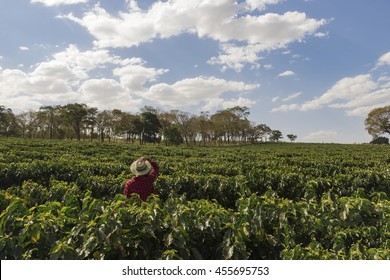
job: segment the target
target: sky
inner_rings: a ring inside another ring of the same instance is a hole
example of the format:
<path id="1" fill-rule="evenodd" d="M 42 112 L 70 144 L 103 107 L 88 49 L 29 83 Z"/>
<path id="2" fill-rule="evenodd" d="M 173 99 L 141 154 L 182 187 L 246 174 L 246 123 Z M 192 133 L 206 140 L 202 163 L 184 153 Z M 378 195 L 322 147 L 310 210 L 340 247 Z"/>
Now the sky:
<path id="1" fill-rule="evenodd" d="M 390 105 L 390 16 L 390 0 L 168 0 L 162 1 L 140 0 L 3 0 L 0 12 L 0 104 L 10 108 L 17 114 L 31 109 L 36 110 L 43 105 L 63 105 L 69 103 L 84 103 L 102 110 L 118 109 L 135 114 L 146 105 L 166 111 L 179 110 L 199 115 L 202 111 L 212 113 L 236 106 L 250 107 L 250 120 L 255 124 L 264 124 L 283 133 L 283 140 L 288 141 L 287 134 L 297 134 L 297 142 L 342 143 L 365 143 L 372 139 L 365 129 L 364 120 L 371 109 Z"/>

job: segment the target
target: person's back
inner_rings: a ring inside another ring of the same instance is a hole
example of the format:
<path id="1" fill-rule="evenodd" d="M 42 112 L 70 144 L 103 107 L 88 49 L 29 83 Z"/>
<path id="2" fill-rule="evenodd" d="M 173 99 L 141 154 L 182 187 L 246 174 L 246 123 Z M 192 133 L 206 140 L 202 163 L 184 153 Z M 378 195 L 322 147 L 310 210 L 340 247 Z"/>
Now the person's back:
<path id="1" fill-rule="evenodd" d="M 154 192 L 154 182 L 158 175 L 159 171 L 159 167 L 157 163 L 153 161 L 146 157 L 140 157 L 135 161 L 131 164 L 130 168 L 131 172 L 135 175 L 132 179 L 127 182 L 125 186 L 124 193 L 129 198 L 133 193 L 137 193 L 143 201 L 146 201 L 149 196 Z"/>

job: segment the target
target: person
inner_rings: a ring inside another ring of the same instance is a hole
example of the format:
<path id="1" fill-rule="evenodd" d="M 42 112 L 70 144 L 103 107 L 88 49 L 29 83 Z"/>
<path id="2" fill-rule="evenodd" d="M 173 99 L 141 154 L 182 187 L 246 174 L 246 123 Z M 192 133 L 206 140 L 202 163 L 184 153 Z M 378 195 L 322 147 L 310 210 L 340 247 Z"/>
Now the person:
<path id="1" fill-rule="evenodd" d="M 130 170 L 135 176 L 125 184 L 124 194 L 129 198 L 133 193 L 138 193 L 140 197 L 145 202 L 149 196 L 154 192 L 154 182 L 157 177 L 159 173 L 159 168 L 158 164 L 147 157 L 140 157 L 130 165 Z"/>

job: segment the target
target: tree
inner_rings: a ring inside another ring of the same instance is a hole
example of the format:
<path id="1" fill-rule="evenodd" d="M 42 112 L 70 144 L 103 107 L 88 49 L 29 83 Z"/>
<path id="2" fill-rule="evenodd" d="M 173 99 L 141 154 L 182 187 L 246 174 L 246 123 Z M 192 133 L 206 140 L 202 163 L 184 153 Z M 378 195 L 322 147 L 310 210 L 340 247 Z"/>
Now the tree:
<path id="1" fill-rule="evenodd" d="M 173 125 L 169 127 L 164 129 L 165 140 L 167 145 L 179 145 L 183 143 L 184 141 L 184 140 L 181 134 L 177 125 Z"/>
<path id="2" fill-rule="evenodd" d="M 103 110 L 105 111 L 98 112 L 96 118 L 96 123 L 99 135 L 100 141 L 103 142 L 104 142 L 104 140 L 107 133 L 110 141 L 111 134 L 112 130 L 112 126 L 113 120 L 112 112 L 108 110 Z"/>
<path id="3" fill-rule="evenodd" d="M 79 142 L 81 139 L 81 130 L 83 122 L 85 121 L 88 114 L 88 108 L 86 104 L 81 104 L 75 103 L 73 104 L 68 104 L 64 106 L 61 107 L 61 114 L 63 118 L 66 122 L 68 124 L 72 127 L 75 133 L 76 137 L 76 138 Z"/>
<path id="4" fill-rule="evenodd" d="M 213 124 L 209 117 L 208 113 L 206 112 L 201 112 L 200 116 L 196 117 L 196 130 L 200 137 L 200 139 L 203 143 L 203 146 L 206 146 L 206 141 L 211 141 L 211 137 L 213 128 Z"/>
<path id="5" fill-rule="evenodd" d="M 281 131 L 277 130 L 272 130 L 271 134 L 270 138 L 269 136 L 270 141 L 274 141 L 278 142 L 279 140 L 283 138 L 282 133 Z"/>
<path id="6" fill-rule="evenodd" d="M 366 119 L 365 118 L 365 123 L 366 129 L 370 135 L 374 138 L 376 138 L 380 135 L 385 133 L 389 133 L 390 135 L 390 106 L 384 106 L 386 107 L 376 108 L 370 111 Z"/>
<path id="7" fill-rule="evenodd" d="M 146 111 L 141 114 L 142 132 L 142 142 L 152 142 L 154 143 L 158 142 L 157 134 L 159 133 L 161 126 L 161 125 L 158 118 L 156 114 L 148 111 Z"/>
<path id="8" fill-rule="evenodd" d="M 229 144 L 233 138 L 235 134 L 238 134 L 239 128 L 238 124 L 239 118 L 232 110 L 226 109 L 228 110 L 222 110 L 218 111 L 214 114 L 211 117 L 211 121 L 213 122 L 214 126 L 214 137 L 215 139 L 219 139 L 220 142 L 225 141 Z"/>
<path id="9" fill-rule="evenodd" d="M 18 125 L 17 120 L 11 109 L 4 106 L 0 106 L 0 135 L 9 136 L 17 136 L 18 132 Z"/>
<path id="10" fill-rule="evenodd" d="M 195 116 L 187 112 L 182 111 L 178 110 L 171 110 L 170 113 L 174 115 L 175 119 L 173 123 L 176 125 L 183 138 L 183 139 L 187 145 L 189 145 L 191 141 L 195 141 L 197 129 L 197 125 Z"/>
<path id="11" fill-rule="evenodd" d="M 90 107 L 88 108 L 87 109 L 87 114 L 84 120 L 84 125 L 85 123 L 86 128 L 88 128 L 90 132 L 90 141 L 94 140 L 93 139 L 94 133 L 94 128 L 95 128 L 97 123 L 97 119 L 98 109 L 95 107 Z"/>
<path id="12" fill-rule="evenodd" d="M 389 138 L 384 137 L 380 136 L 381 137 L 378 137 L 374 139 L 369 143 L 371 144 L 387 144 L 388 146 L 389 142 Z"/>
<path id="13" fill-rule="evenodd" d="M 261 140 L 262 141 L 267 142 L 267 134 L 269 137 L 272 133 L 272 129 L 265 124 L 260 124 L 256 126 L 255 127 L 255 131 L 256 139 L 260 138 Z"/>
<path id="14" fill-rule="evenodd" d="M 41 106 L 38 112 L 38 116 L 42 123 L 44 123 L 49 133 L 49 139 L 54 139 L 58 130 L 59 120 L 59 112 L 60 106 Z"/>
<path id="15" fill-rule="evenodd" d="M 292 134 L 288 134 L 287 136 L 291 142 L 295 141 L 297 139 L 297 135 Z"/>

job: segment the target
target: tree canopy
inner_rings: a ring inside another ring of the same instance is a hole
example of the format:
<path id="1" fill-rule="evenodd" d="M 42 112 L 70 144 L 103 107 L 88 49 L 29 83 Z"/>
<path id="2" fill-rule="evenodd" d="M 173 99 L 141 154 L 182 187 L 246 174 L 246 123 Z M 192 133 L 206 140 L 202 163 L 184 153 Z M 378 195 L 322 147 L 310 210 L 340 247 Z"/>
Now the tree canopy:
<path id="1" fill-rule="evenodd" d="M 65 105 L 49 106 L 42 106 L 37 111 L 31 110 L 14 115 L 10 109 L 0 105 L 0 135 L 13 136 L 19 136 L 33 138 L 62 139 L 74 139 L 78 140 L 85 139 L 102 141 L 115 139 L 123 139 L 129 142 L 137 141 L 141 144 L 149 142 L 154 143 L 162 142 L 168 145 L 177 145 L 183 143 L 190 145 L 249 143 L 273 141 L 277 142 L 283 138 L 281 131 L 272 129 L 265 124 L 257 125 L 249 121 L 248 117 L 250 113 L 249 108 L 237 106 L 231 108 L 220 110 L 212 114 L 208 112 L 202 112 L 198 115 L 178 110 L 163 111 L 146 105 L 139 113 L 134 114 L 116 109 L 99 111 L 97 107 L 89 107 L 85 104 L 74 103 Z"/>
<path id="2" fill-rule="evenodd" d="M 384 107 L 376 108 L 370 111 L 366 119 L 365 118 L 365 123 L 366 129 L 371 136 L 375 139 L 381 135 L 386 133 L 390 134 L 390 106 L 386 106 Z"/>

